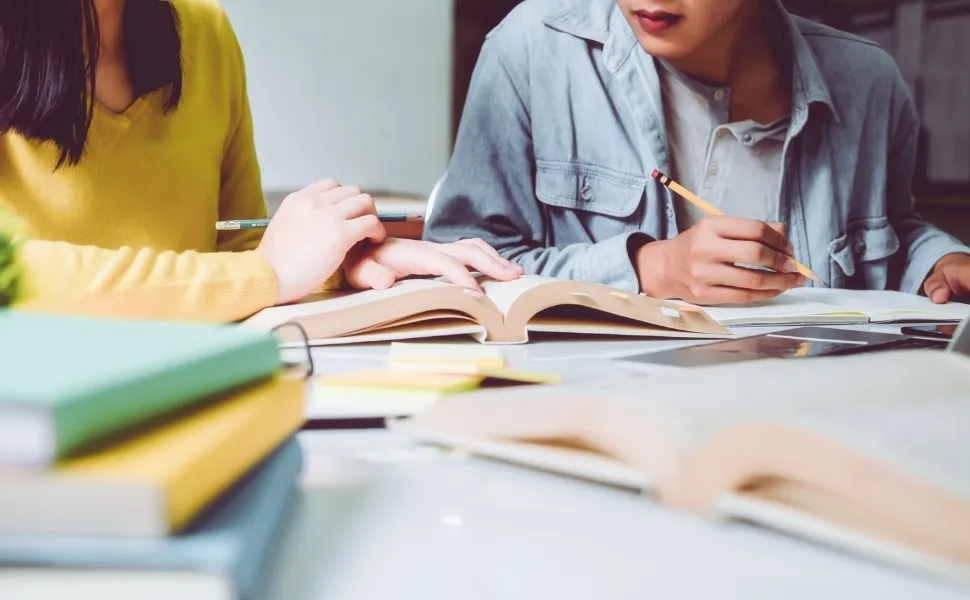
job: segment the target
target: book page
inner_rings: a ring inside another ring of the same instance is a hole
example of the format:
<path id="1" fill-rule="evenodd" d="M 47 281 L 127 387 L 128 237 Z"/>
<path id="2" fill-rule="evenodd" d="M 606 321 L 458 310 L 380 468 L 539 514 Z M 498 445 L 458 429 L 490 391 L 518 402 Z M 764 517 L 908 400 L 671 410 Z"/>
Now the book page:
<path id="1" fill-rule="evenodd" d="M 857 301 L 865 302 L 864 307 L 872 322 L 936 321 L 951 321 L 958 322 L 970 318 L 970 305 L 956 302 L 952 302 L 942 305 L 936 305 L 928 298 L 914 294 L 890 291 L 869 292 L 861 291 L 855 291 L 844 296 L 842 301 L 848 303 Z"/>
<path id="2" fill-rule="evenodd" d="M 895 352 L 834 358 L 773 360 L 692 370 L 688 377 L 679 374 L 589 382 L 582 384 L 457 397 L 439 403 L 409 424 L 422 437 L 449 437 L 462 440 L 465 447 L 474 441 L 575 440 L 645 475 L 652 480 L 670 481 L 703 444 L 727 428 L 756 421 L 775 420 L 792 421 L 806 414 L 821 414 L 916 403 L 924 396 L 946 397 L 965 389 L 970 378 L 970 358 L 934 351 Z"/>
<path id="3" fill-rule="evenodd" d="M 414 291 L 438 288 L 450 288 L 454 285 L 440 280 L 421 279 L 410 279 L 399 282 L 387 290 L 375 290 L 328 292 L 313 294 L 295 304 L 266 308 L 241 323 L 244 327 L 260 331 L 268 331 L 279 325 L 298 318 L 323 314 L 355 307 L 375 301 L 403 295 Z"/>
<path id="4" fill-rule="evenodd" d="M 689 452 L 720 431 L 733 426 L 757 420 L 792 420 L 803 414 L 840 413 L 850 409 L 857 411 L 875 407 L 916 404 L 924 397 L 946 397 L 965 390 L 970 379 L 970 359 L 956 354 L 931 351 L 897 351 L 841 357 L 769 360 L 694 369 L 688 378 L 675 373 L 651 376 L 649 388 L 644 387 L 642 380 L 627 380 L 608 387 L 602 385 L 599 394 L 625 398 L 636 401 L 667 429 L 677 436 L 684 451 Z M 597 393 L 593 385 L 586 385 L 589 393 Z"/>
<path id="5" fill-rule="evenodd" d="M 932 555 L 918 548 L 879 538 L 835 522 L 814 515 L 806 511 L 794 509 L 745 494 L 727 494 L 718 501 L 718 513 L 732 519 L 774 529 L 807 540 L 855 553 L 869 560 L 876 560 L 897 567 L 949 581 L 957 586 L 970 587 L 970 567 L 947 559 Z"/>
<path id="6" fill-rule="evenodd" d="M 970 396 L 941 396 L 929 393 L 916 402 L 880 406 L 847 404 L 836 411 L 810 411 L 778 421 L 795 430 L 778 430 L 773 442 L 767 442 L 783 457 L 773 466 L 787 476 L 770 478 L 772 466 L 757 456 L 769 430 L 739 430 L 710 451 L 717 454 L 749 443 L 745 463 L 760 466 L 746 473 L 736 469 L 742 464 L 735 461 L 730 494 L 721 491 L 716 510 L 720 516 L 748 521 L 906 567 L 970 583 L 970 453 Z M 718 464 L 712 461 L 707 468 L 716 469 Z"/>
<path id="7" fill-rule="evenodd" d="M 724 326 L 763 325 L 781 324 L 786 325 L 827 323 L 827 324 L 850 323 L 864 323 L 869 319 L 860 305 L 854 310 L 847 309 L 847 303 L 836 303 L 837 296 L 844 290 L 825 290 L 818 288 L 797 288 L 784 293 L 771 300 L 743 305 L 729 305 L 702 307 L 710 316 Z M 835 293 L 829 294 L 817 294 L 818 291 Z"/>
<path id="8" fill-rule="evenodd" d="M 970 501 L 970 397 L 925 395 L 922 400 L 887 406 L 846 406 L 834 412 L 816 412 L 791 419 L 791 423 L 802 429 L 818 434 L 843 444 L 861 453 L 884 462 L 916 478 Z"/>
<path id="9" fill-rule="evenodd" d="M 529 290 L 550 282 L 558 280 L 550 277 L 531 275 L 525 275 L 513 281 L 503 282 L 485 278 L 480 280 L 480 284 L 487 297 L 496 305 L 503 315 L 508 315 L 511 308 L 515 301 Z"/>
<path id="10" fill-rule="evenodd" d="M 669 453 L 658 450 L 667 441 L 662 432 L 653 431 L 640 409 L 629 402 L 619 401 L 612 402 L 586 394 L 579 388 L 549 385 L 538 387 L 504 389 L 457 395 L 439 402 L 426 411 L 408 420 L 388 424 L 389 428 L 403 432 L 428 442 L 453 445 L 473 453 L 565 474 L 576 474 L 577 461 L 584 463 L 584 477 L 625 486 L 632 480 L 639 482 L 635 488 L 648 490 L 653 473 L 665 470 L 664 459 Z M 592 477 L 594 463 L 601 472 L 599 476 Z M 620 473 L 637 475 L 612 479 Z"/>
<path id="11" fill-rule="evenodd" d="M 962 320 L 970 316 L 970 305 L 955 303 L 936 305 L 926 298 L 914 294 L 892 291 L 869 291 L 815 288 L 797 288 L 784 293 L 769 301 L 745 305 L 732 305 L 703 308 L 708 314 L 723 325 L 736 326 L 751 324 L 772 324 L 841 323 L 875 321 L 930 320 Z"/>

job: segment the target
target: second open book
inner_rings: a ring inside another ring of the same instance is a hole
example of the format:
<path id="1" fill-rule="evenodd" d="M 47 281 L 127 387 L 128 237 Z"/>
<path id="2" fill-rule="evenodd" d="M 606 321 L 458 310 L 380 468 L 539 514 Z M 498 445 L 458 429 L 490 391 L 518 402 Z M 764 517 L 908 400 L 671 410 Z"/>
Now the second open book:
<path id="1" fill-rule="evenodd" d="M 970 587 L 970 358 L 953 353 L 925 351 L 861 355 L 856 357 L 773 361 L 710 368 L 693 372 L 690 378 L 667 376 L 600 384 L 595 388 L 560 387 L 475 394 L 444 400 L 418 416 L 390 423 L 391 427 L 423 440 L 461 448 L 479 455 L 649 493 L 664 504 L 706 516 L 751 522 L 929 573 Z"/>
<path id="2" fill-rule="evenodd" d="M 415 279 L 402 281 L 390 289 L 355 292 L 330 292 L 311 296 L 297 304 L 266 309 L 247 320 L 244 326 L 267 331 L 285 323 L 295 322 L 303 326 L 312 342 L 317 345 L 394 340 L 468 334 L 482 342 L 499 343 L 519 343 L 528 341 L 530 332 L 697 338 L 729 337 L 730 333 L 701 309 L 623 292 L 601 285 L 535 276 L 524 276 L 510 283 L 481 279 L 484 296 L 477 296 L 456 285 L 439 280 Z"/>

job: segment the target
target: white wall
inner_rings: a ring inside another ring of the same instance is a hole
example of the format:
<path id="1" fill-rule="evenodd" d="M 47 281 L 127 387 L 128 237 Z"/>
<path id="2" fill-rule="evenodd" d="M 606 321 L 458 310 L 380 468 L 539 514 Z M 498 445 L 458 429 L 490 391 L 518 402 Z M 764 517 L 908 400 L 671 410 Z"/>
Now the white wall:
<path id="1" fill-rule="evenodd" d="M 221 0 L 239 37 L 247 63 L 248 85 L 265 190 L 290 191 L 320 178 L 333 177 L 368 188 L 426 195 L 447 166 L 450 148 L 452 0 Z"/>

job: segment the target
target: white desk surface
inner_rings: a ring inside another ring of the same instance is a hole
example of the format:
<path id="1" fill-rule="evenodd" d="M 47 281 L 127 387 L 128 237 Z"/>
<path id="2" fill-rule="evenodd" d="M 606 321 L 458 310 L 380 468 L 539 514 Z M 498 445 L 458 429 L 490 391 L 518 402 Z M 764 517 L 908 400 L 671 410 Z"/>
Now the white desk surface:
<path id="1" fill-rule="evenodd" d="M 635 494 L 480 459 L 459 457 L 418 446 L 402 435 L 378 431 L 301 432 L 307 463 L 307 483 L 284 538 L 267 598 L 291 600 L 418 598 L 423 600 L 532 599 L 754 598 L 819 599 L 824 598 L 935 599 L 966 598 L 968 594 L 876 563 L 749 526 L 727 523 L 718 524 L 657 506 Z M 502 348 L 513 367 L 562 372 L 567 382 L 584 383 L 596 378 L 637 377 L 620 372 L 610 363 L 615 357 L 668 348 L 685 342 L 635 340 L 613 341 L 546 341 Z M 314 349 L 318 374 L 386 365 L 387 344 Z M 898 332 L 898 328 L 873 326 L 872 330 Z"/>
<path id="2" fill-rule="evenodd" d="M 547 336 L 526 344 L 493 346 L 500 349 L 512 368 L 536 371 L 556 372 L 562 375 L 565 383 L 584 383 L 598 379 L 637 376 L 618 368 L 614 362 L 615 358 L 715 341 L 711 340 L 685 340 L 632 338 L 628 339 L 618 338 L 600 339 L 589 337 L 579 340 L 569 336 L 555 337 Z M 325 375 L 357 369 L 386 367 L 390 343 L 373 343 L 342 346 L 316 347 L 313 351 L 316 375 Z M 856 325 L 842 328 L 891 333 L 900 333 L 900 326 L 884 325 Z M 469 336 L 445 339 L 412 340 L 417 343 L 443 343 L 478 346 Z M 787 329 L 791 327 L 750 327 L 733 329 L 742 336 Z"/>
<path id="3" fill-rule="evenodd" d="M 285 600 L 362 600 L 366 599 L 485 600 L 701 598 L 815 600 L 837 598 L 946 600 L 966 597 L 966 593 L 859 558 L 746 525 L 710 522 L 655 505 L 644 496 L 479 459 L 462 457 L 422 448 L 396 433 L 376 432 L 305 432 L 299 435 L 307 457 L 306 484 L 283 538 L 266 598 Z"/>

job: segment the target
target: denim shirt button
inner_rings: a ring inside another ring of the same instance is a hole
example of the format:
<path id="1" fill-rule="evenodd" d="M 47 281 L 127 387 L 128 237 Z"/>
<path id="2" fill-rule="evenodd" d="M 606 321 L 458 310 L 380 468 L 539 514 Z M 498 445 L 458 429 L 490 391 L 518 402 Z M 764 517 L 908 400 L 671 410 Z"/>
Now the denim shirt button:
<path id="1" fill-rule="evenodd" d="M 592 191 L 587 182 L 584 182 L 582 188 L 580 192 L 580 197 L 583 201 L 587 201 L 591 200 L 593 196 Z"/>
<path id="2" fill-rule="evenodd" d="M 861 238 L 854 239 L 853 248 L 853 252 L 857 255 L 861 255 L 865 253 L 866 249 L 866 244 L 865 240 Z"/>

